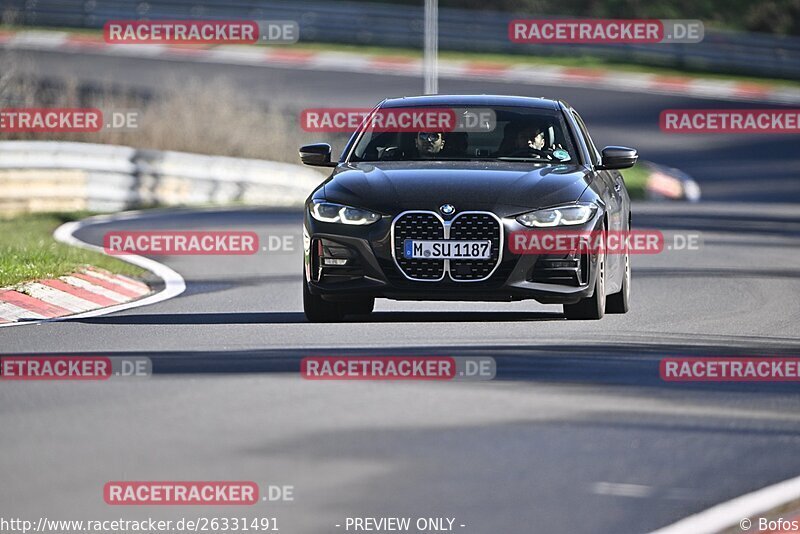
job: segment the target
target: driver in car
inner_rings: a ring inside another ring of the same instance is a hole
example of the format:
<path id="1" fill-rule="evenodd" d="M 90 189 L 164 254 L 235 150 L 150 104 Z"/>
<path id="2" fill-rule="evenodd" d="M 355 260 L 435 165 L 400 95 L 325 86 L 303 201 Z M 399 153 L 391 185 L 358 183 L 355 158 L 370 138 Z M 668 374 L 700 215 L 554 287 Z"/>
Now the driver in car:
<path id="1" fill-rule="evenodd" d="M 515 148 L 517 149 L 532 148 L 536 150 L 543 150 L 545 145 L 545 135 L 543 129 L 536 126 L 526 126 L 518 130 L 515 141 Z"/>
<path id="2" fill-rule="evenodd" d="M 431 159 L 437 157 L 443 149 L 445 144 L 443 132 L 419 132 L 415 139 L 415 145 L 420 157 L 426 159 Z"/>
<path id="3" fill-rule="evenodd" d="M 527 149 L 532 149 L 537 151 L 552 152 L 562 148 L 561 144 L 556 144 L 546 147 L 546 128 L 534 125 L 527 125 L 520 128 L 517 132 L 514 145 L 514 150 L 518 152 Z M 550 154 L 542 154 L 545 158 L 554 159 Z"/>

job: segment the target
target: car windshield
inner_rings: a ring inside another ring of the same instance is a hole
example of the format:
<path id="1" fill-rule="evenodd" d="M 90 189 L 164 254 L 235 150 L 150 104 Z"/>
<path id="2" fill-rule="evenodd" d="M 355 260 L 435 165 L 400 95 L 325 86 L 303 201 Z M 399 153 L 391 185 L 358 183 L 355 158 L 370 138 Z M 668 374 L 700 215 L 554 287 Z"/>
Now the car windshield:
<path id="1" fill-rule="evenodd" d="M 357 142 L 349 157 L 350 162 L 376 161 L 469 160 L 529 161 L 540 163 L 573 163 L 577 161 L 575 145 L 560 111 L 534 108 L 514 107 L 476 107 L 445 108 L 457 119 L 447 128 L 390 128 L 386 126 L 398 123 L 387 120 L 382 124 L 369 123 L 363 125 Z M 433 108 L 414 107 L 401 109 L 412 114 L 430 112 Z M 394 107 L 377 112 L 395 114 L 400 113 Z M 437 112 L 446 110 L 440 107 Z"/>

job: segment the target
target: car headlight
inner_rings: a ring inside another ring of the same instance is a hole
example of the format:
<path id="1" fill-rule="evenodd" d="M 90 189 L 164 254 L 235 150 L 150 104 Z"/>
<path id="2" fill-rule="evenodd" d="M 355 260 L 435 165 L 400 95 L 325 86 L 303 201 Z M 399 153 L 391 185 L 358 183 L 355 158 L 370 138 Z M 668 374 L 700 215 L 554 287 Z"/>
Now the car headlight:
<path id="1" fill-rule="evenodd" d="M 538 210 L 523 214 L 516 218 L 517 221 L 527 227 L 551 227 L 567 225 L 575 225 L 582 224 L 592 219 L 597 210 L 597 205 L 589 203 L 580 203 Z"/>
<path id="2" fill-rule="evenodd" d="M 376 222 L 381 218 L 380 214 L 358 208 L 322 201 L 314 201 L 310 207 L 310 215 L 319 222 L 338 223 L 349 225 L 368 225 Z"/>

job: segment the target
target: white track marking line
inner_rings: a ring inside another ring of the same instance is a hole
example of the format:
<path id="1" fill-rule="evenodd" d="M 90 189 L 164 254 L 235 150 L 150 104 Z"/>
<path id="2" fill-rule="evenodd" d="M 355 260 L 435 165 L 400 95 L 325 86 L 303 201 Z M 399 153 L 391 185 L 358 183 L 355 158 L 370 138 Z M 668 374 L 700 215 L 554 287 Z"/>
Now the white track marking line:
<path id="1" fill-rule="evenodd" d="M 708 534 L 715 533 L 736 525 L 745 518 L 753 520 L 754 516 L 796 499 L 800 498 L 800 476 L 798 476 L 722 503 L 653 532 L 650 534 Z"/>
<path id="2" fill-rule="evenodd" d="M 266 56 L 262 50 L 255 49 L 251 50 L 245 49 L 238 49 L 217 48 L 211 49 L 197 55 L 197 60 L 209 59 L 215 62 L 219 62 L 239 64 L 259 64 L 263 62 Z"/>
<path id="3" fill-rule="evenodd" d="M 162 291 L 141 299 L 77 314 L 68 316 L 18 323 L 8 323 L 0 324 L 0 328 L 69 320 L 75 319 L 95 317 L 161 302 L 179 295 L 184 292 L 186 288 L 184 279 L 178 273 L 167 266 L 145 257 L 134 255 L 114 255 L 119 259 L 138 266 L 151 272 L 163 280 L 165 286 Z M 56 229 L 53 235 L 56 240 L 63 243 L 98 252 L 105 253 L 103 247 L 86 243 L 75 237 L 74 233 L 83 228 L 96 223 L 135 219 L 142 211 L 139 210 L 117 214 L 95 216 L 84 220 L 65 223 Z"/>
<path id="4" fill-rule="evenodd" d="M 163 264 L 142 256 L 130 254 L 126 255 L 115 255 L 114 257 L 150 271 L 163 280 L 165 285 L 164 289 L 160 292 L 142 299 L 72 316 L 64 319 L 77 318 L 84 318 L 100 316 L 115 312 L 139 307 L 157 303 L 177 296 L 184 292 L 186 288 L 184 279 L 177 272 Z M 86 226 L 102 222 L 111 222 L 118 219 L 123 220 L 133 219 L 140 211 L 127 214 L 123 213 L 119 218 L 112 215 L 103 215 L 89 218 L 81 221 L 69 222 L 59 227 L 54 233 L 54 238 L 61 242 L 75 246 L 104 253 L 103 247 L 86 243 L 74 237 L 74 233 Z"/>
<path id="5" fill-rule="evenodd" d="M 651 486 L 637 484 L 606 482 L 597 482 L 591 485 L 591 492 L 598 495 L 605 495 L 621 497 L 642 498 L 650 497 L 656 489 Z"/>
<path id="6" fill-rule="evenodd" d="M 12 47 L 29 48 L 55 49 L 68 44 L 70 35 L 66 32 L 34 31 L 24 31 L 15 33 L 8 42 Z"/>
<path id="7" fill-rule="evenodd" d="M 110 55 L 140 57 L 155 57 L 168 51 L 169 51 L 169 47 L 163 44 L 147 44 L 141 43 L 136 45 L 124 44 L 108 44 L 105 48 Z"/>

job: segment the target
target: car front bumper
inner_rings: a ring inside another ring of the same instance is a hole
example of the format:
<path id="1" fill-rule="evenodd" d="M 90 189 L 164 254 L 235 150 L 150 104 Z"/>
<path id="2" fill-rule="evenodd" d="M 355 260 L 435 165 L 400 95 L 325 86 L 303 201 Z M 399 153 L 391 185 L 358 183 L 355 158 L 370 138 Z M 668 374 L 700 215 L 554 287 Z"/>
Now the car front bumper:
<path id="1" fill-rule="evenodd" d="M 393 257 L 392 218 L 386 217 L 370 226 L 352 226 L 316 221 L 306 213 L 304 224 L 304 277 L 310 292 L 331 301 L 345 301 L 358 297 L 374 297 L 398 300 L 453 301 L 511 301 L 531 299 L 547 304 L 571 304 L 592 295 L 595 283 L 597 255 L 589 253 L 559 256 L 531 254 L 513 254 L 504 240 L 501 245 L 504 249 L 497 267 L 488 279 L 477 281 L 456 281 L 447 276 L 437 281 L 409 280 Z M 511 218 L 500 218 L 504 236 L 511 236 L 513 232 L 530 230 Z M 587 231 L 602 228 L 601 213 L 575 231 Z"/>

